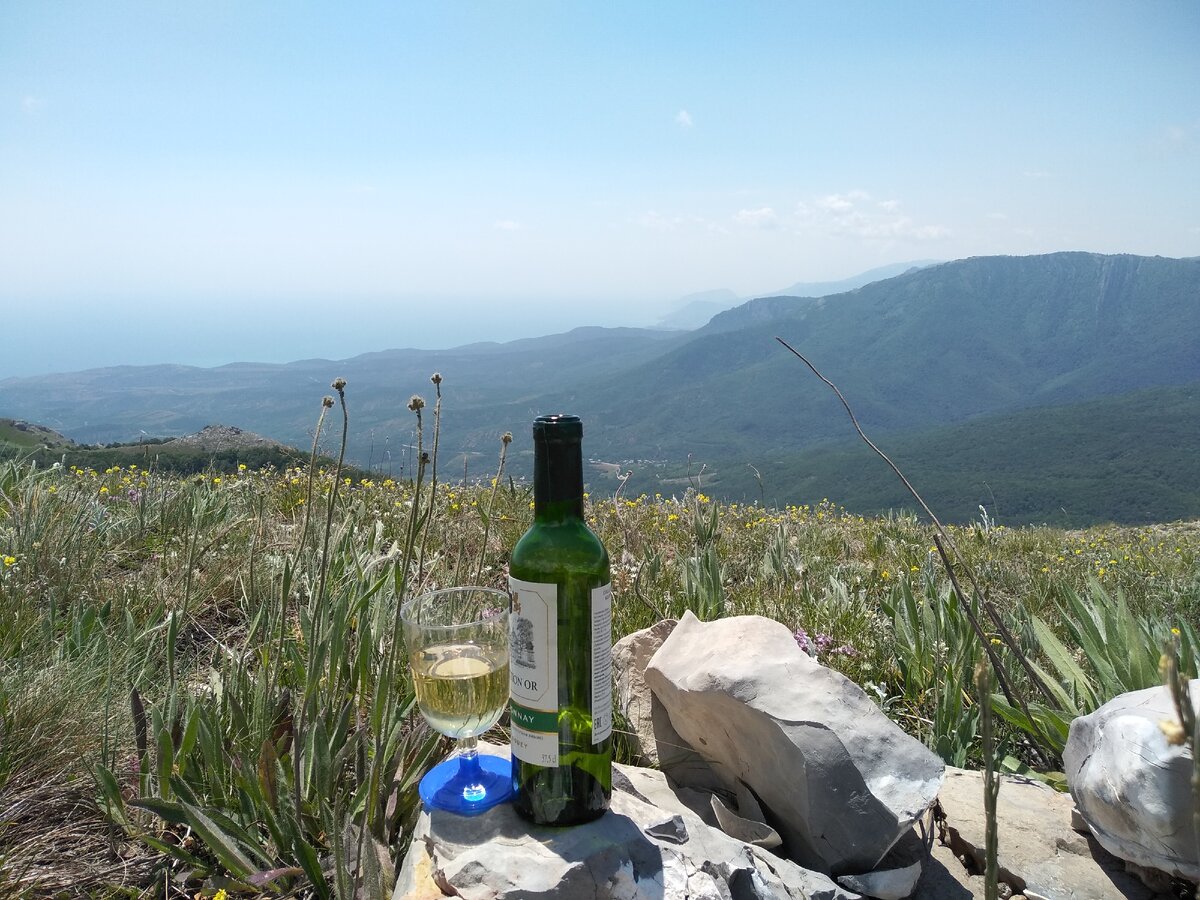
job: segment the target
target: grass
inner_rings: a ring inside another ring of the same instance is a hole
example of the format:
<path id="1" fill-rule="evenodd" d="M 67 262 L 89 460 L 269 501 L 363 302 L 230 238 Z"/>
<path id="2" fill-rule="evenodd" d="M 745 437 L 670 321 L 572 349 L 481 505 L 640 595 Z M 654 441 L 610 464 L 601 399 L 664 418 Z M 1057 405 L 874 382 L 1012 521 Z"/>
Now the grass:
<path id="1" fill-rule="evenodd" d="M 415 713 L 404 657 L 396 655 L 399 599 L 429 588 L 470 582 L 504 587 L 507 553 L 532 520 L 531 488 L 502 476 L 467 485 L 436 478 L 433 466 L 440 409 L 409 404 L 430 459 L 407 482 L 344 474 L 338 461 L 280 468 L 239 465 L 185 477 L 132 464 L 95 468 L 0 461 L 0 893 L 10 896 L 164 897 L 227 894 L 349 896 L 356 883 L 378 894 L 387 873 L 348 860 L 374 860 L 368 844 L 400 856 L 416 809 L 415 780 L 449 748 Z M 864 687 L 899 724 L 955 765 L 980 766 L 985 760 L 975 668 L 985 656 L 961 600 L 953 595 L 929 527 L 910 515 L 860 517 L 831 501 L 780 508 L 717 502 L 694 486 L 672 495 L 591 494 L 586 512 L 613 559 L 614 638 L 691 609 L 703 618 L 756 613 L 784 622 L 811 652 Z M 948 532 L 1015 635 L 1016 651 L 988 633 L 1028 708 L 995 696 L 994 753 L 1008 770 L 1033 768 L 1053 782 L 1063 722 L 1126 689 L 1154 682 L 1163 641 L 1175 637 L 1183 669 L 1194 673 L 1200 650 L 1191 625 L 1200 619 L 1200 522 L 1077 529 L 999 527 L 984 517 Z M 320 413 L 348 428 L 347 400 L 340 388 Z M 497 466 L 508 446 L 496 435 Z"/>

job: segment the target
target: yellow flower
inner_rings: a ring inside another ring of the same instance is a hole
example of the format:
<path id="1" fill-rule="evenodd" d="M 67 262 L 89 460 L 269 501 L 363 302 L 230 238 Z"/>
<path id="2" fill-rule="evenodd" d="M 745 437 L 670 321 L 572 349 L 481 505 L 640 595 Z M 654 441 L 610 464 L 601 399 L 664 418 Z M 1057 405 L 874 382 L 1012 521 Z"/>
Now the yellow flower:
<path id="1" fill-rule="evenodd" d="M 106 486 L 100 486 L 99 492 L 101 495 L 108 494 L 110 489 Z"/>
<path id="2" fill-rule="evenodd" d="M 222 479 L 219 477 L 213 477 L 212 480 L 212 484 L 216 485 L 220 485 L 222 483 Z"/>
<path id="3" fill-rule="evenodd" d="M 1178 627 L 1174 627 L 1170 629 L 1172 635 L 1177 637 L 1181 636 L 1181 632 Z"/>
<path id="4" fill-rule="evenodd" d="M 217 891 L 212 900 L 228 900 L 228 896 L 226 890 L 222 888 Z"/>
<path id="5" fill-rule="evenodd" d="M 6 568 L 14 565 L 17 561 L 15 557 L 6 554 L 3 558 L 3 564 Z"/>
<path id="6" fill-rule="evenodd" d="M 238 468 L 238 472 L 243 472 L 247 471 L 247 466 L 244 464 L 239 463 Z"/>

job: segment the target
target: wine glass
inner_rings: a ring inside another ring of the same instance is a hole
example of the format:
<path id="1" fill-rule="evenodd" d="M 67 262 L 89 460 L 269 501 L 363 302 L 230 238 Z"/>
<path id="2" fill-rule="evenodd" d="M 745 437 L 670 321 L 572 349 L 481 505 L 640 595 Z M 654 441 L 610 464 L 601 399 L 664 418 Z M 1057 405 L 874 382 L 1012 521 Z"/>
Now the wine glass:
<path id="1" fill-rule="evenodd" d="M 507 592 L 483 587 L 452 587 L 427 593 L 404 604 L 401 613 L 418 707 L 432 728 L 458 741 L 459 754 L 438 764 L 421 779 L 418 792 L 426 806 L 465 815 L 478 814 L 512 797 L 512 773 L 510 760 L 477 754 L 476 738 L 496 724 L 509 701 L 508 623 L 510 600 Z"/>

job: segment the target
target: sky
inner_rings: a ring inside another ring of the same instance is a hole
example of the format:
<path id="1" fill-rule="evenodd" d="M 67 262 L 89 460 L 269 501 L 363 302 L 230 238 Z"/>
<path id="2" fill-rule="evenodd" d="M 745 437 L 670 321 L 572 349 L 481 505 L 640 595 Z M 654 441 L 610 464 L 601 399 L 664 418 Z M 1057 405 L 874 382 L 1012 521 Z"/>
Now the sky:
<path id="1" fill-rule="evenodd" d="M 553 333 L 583 324 L 651 326 L 692 293 L 727 288 L 744 297 L 773 293 L 797 281 L 835 280 L 903 260 L 1081 250 L 1181 257 L 1200 255 L 1200 2 L 1017 2 L 539 2 L 56 2 L 8 0 L 0 5 L 0 378 L 126 364 L 336 359 L 394 347 L 435 348 Z"/>

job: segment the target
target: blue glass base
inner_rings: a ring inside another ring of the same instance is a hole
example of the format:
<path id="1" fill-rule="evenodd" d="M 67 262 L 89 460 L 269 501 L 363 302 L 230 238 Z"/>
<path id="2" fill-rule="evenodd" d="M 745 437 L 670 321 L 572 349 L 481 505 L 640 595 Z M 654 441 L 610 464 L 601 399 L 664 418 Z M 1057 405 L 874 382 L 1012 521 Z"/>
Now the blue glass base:
<path id="1" fill-rule="evenodd" d="M 476 815 L 510 799 L 512 795 L 512 765 L 509 759 L 480 753 L 477 757 L 478 766 L 463 765 L 461 756 L 453 757 L 437 765 L 422 778 L 418 790 L 420 798 L 427 807 L 447 811 L 461 815 Z"/>

